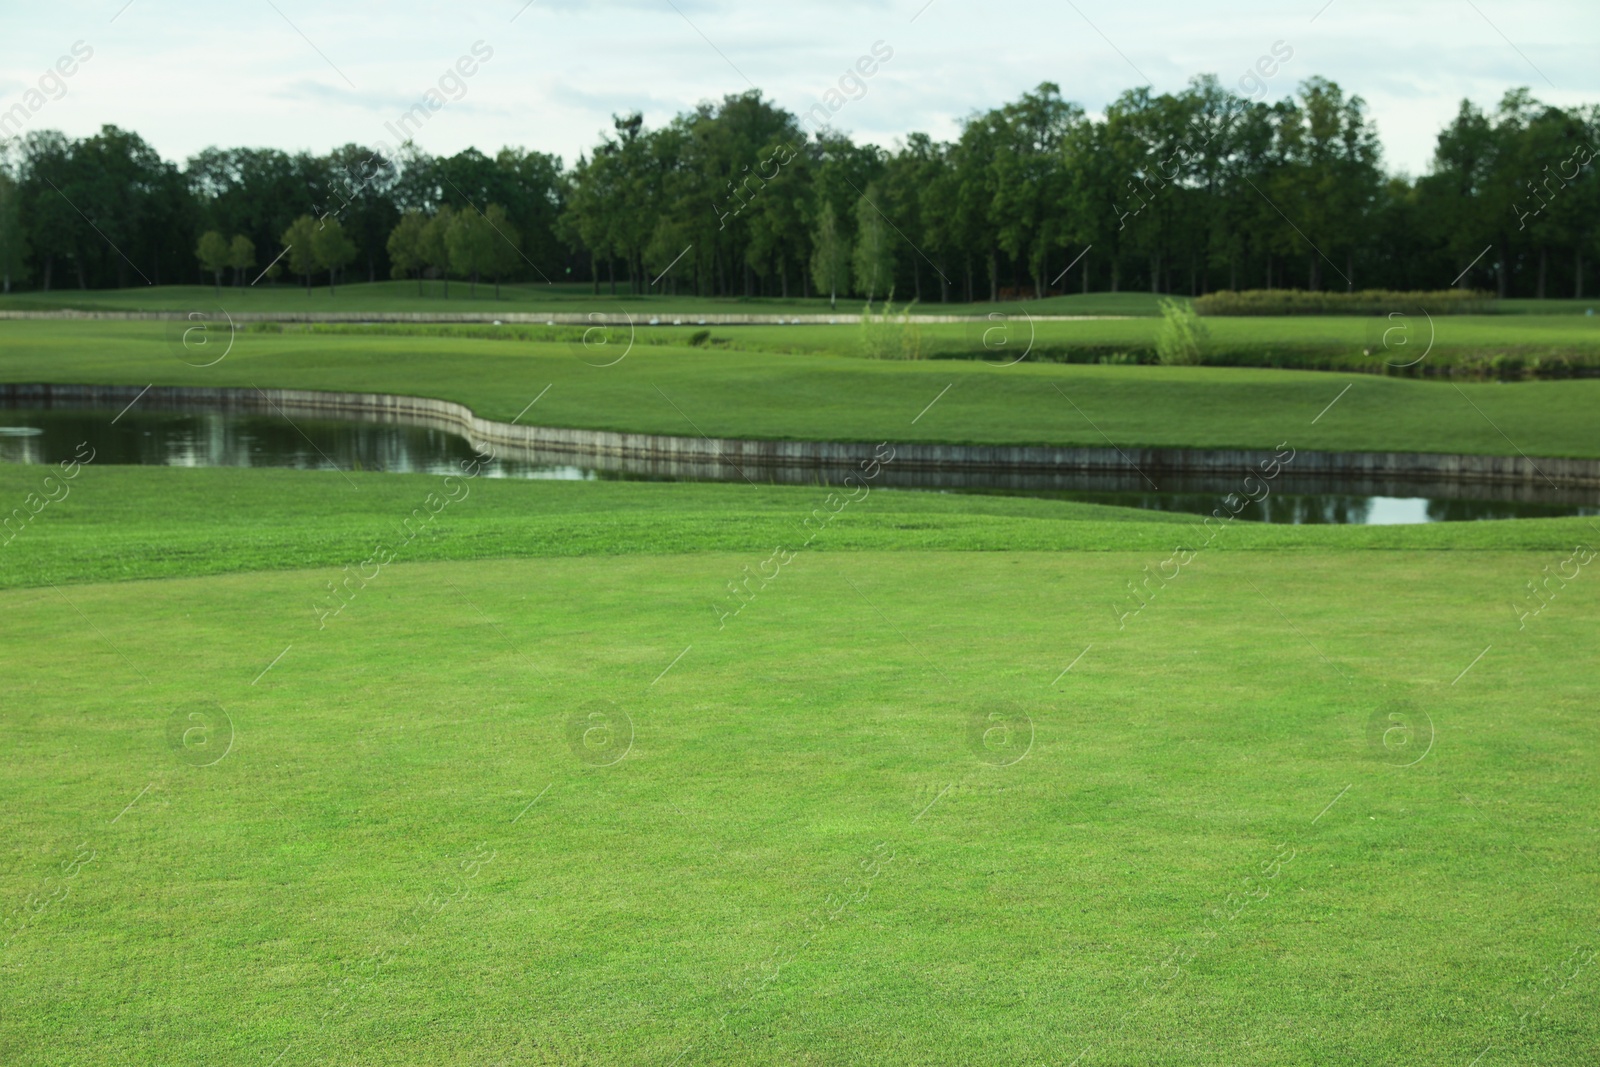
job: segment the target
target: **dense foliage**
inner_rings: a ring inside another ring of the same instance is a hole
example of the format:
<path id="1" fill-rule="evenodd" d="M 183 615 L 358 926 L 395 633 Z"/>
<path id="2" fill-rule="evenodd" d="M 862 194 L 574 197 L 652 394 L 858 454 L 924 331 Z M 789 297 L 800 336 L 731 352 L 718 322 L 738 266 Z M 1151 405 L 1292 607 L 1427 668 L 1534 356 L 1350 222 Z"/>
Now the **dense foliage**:
<path id="1" fill-rule="evenodd" d="M 0 281 L 42 289 L 188 282 L 250 284 L 258 269 L 312 277 L 502 277 L 524 282 L 583 281 L 615 291 L 951 301 L 1095 290 L 1201 294 L 1220 289 L 1491 289 L 1501 296 L 1583 295 L 1586 263 L 1600 252 L 1600 186 L 1590 165 L 1600 109 L 1554 109 L 1515 89 L 1489 114 L 1467 101 L 1439 137 L 1430 171 L 1417 179 L 1384 172 L 1376 130 L 1361 99 L 1317 77 L 1280 102 L 1245 99 L 1206 75 L 1175 95 L 1128 90 L 1094 120 L 1049 82 L 1001 107 L 969 117 L 953 143 L 913 132 L 892 150 L 857 143 L 824 125 L 813 132 L 754 90 L 700 106 L 656 130 L 628 114 L 571 168 L 552 155 L 515 148 L 431 158 L 408 143 L 391 158 L 350 143 L 323 156 L 266 149 L 206 149 L 179 168 L 131 132 L 109 126 L 80 141 L 43 130 L 12 143 L 0 165 Z"/>
<path id="2" fill-rule="evenodd" d="M 1486 293 L 1466 289 L 1402 292 L 1384 290 L 1330 291 L 1277 290 L 1215 291 L 1193 300 L 1194 310 L 1201 315 L 1257 315 L 1261 316 L 1346 314 L 1351 315 L 1383 315 L 1402 308 L 1411 313 L 1425 310 L 1430 314 L 1482 314 L 1491 311 L 1494 303 Z"/>

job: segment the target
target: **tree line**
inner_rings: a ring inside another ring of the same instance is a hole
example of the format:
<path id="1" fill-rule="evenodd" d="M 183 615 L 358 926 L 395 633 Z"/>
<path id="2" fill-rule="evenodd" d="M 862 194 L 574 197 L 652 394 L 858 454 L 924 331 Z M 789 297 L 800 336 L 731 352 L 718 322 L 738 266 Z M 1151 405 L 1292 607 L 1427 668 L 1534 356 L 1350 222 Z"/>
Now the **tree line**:
<path id="1" fill-rule="evenodd" d="M 1600 186 L 1592 164 L 1600 107 L 1555 108 L 1516 88 L 1488 112 L 1467 100 L 1438 136 L 1428 173 L 1415 177 L 1385 171 L 1375 126 L 1362 99 L 1319 77 L 1277 102 L 1241 97 L 1207 74 L 1175 94 L 1131 89 L 1093 118 L 1049 82 L 1000 107 L 968 116 L 953 142 L 911 132 L 892 149 L 859 144 L 829 127 L 807 134 L 796 117 L 753 90 L 700 105 L 653 130 L 636 114 L 623 115 L 570 168 L 554 155 L 517 148 L 434 157 L 407 143 L 390 158 L 350 143 L 324 155 L 245 148 L 208 148 L 178 167 L 133 133 L 110 125 L 81 140 L 42 130 L 8 143 L 0 160 L 0 279 L 7 290 L 204 282 L 244 284 L 247 270 L 326 279 L 434 278 L 544 283 L 581 282 L 610 292 L 764 296 L 887 296 L 932 301 L 1003 299 L 1082 290 L 1201 294 L 1221 289 L 1489 288 L 1503 296 L 1583 296 L 1587 264 L 1600 254 Z"/>

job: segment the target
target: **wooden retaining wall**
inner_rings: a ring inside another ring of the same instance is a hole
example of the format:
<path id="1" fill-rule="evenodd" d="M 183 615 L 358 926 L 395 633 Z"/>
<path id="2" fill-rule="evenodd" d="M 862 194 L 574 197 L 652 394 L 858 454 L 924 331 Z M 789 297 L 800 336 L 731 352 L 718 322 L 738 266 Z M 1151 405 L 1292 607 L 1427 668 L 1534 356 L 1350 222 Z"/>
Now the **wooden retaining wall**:
<path id="1" fill-rule="evenodd" d="M 719 465 L 844 469 L 873 457 L 877 442 L 741 440 L 619 432 L 502 423 L 479 417 L 463 404 L 437 399 L 384 394 L 154 386 L 139 401 L 153 408 L 299 414 L 438 428 L 459 433 L 470 441 L 571 458 L 642 460 L 685 469 Z M 1179 475 L 1251 474 L 1276 457 L 1272 450 L 905 444 L 892 441 L 896 469 L 951 472 L 1044 473 L 1081 472 L 1123 475 L 1131 469 Z M 1521 486 L 1548 485 L 1565 489 L 1600 487 L 1600 460 L 1426 453 L 1298 451 L 1287 468 L 1299 476 L 1453 482 Z M 140 387 L 0 383 L 0 399 L 13 406 L 121 409 L 141 394 Z"/>

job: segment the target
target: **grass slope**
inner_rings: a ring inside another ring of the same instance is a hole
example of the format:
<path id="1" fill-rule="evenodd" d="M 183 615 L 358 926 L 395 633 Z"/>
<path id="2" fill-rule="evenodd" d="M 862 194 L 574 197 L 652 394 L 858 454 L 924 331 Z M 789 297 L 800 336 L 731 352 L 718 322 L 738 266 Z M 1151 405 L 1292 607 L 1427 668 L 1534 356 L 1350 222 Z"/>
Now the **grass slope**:
<path id="1" fill-rule="evenodd" d="M 1055 1063 L 1107 1064 L 1467 1063 L 1491 1044 L 1500 1063 L 1585 1063 L 1600 1037 L 1600 982 L 1569 973 L 1592 947 L 1599 874 L 1590 814 L 1599 798 L 1592 668 L 1574 653 L 1596 625 L 1594 591 L 1581 583 L 1520 634 L 1491 592 L 1552 561 L 1547 553 L 1211 553 L 1202 557 L 1122 631 L 1103 604 L 1150 559 L 1143 553 L 864 552 L 806 555 L 722 631 L 698 604 L 752 558 L 742 553 L 395 565 L 320 632 L 303 609 L 326 576 L 306 571 L 0 592 L 0 640 L 7 651 L 6 760 L 0 763 L 0 898 L 8 907 L 0 1059 L 17 1063 L 271 1064 Z M 223 743 L 231 719 L 231 749 L 211 767 L 184 762 L 168 738 L 209 714 Z"/>
<path id="2" fill-rule="evenodd" d="M 1595 519 L 1570 518 L 1380 527 L 1288 527 L 1236 521 L 1214 536 L 1198 527 L 1199 517 L 1030 498 L 881 490 L 844 505 L 829 502 L 830 489 L 725 484 L 476 480 L 414 538 L 406 538 L 403 524 L 431 493 L 449 493 L 436 476 L 290 471 L 89 466 L 70 485 L 68 496 L 48 505 L 15 534 L 0 532 L 0 588 L 207 575 L 259 570 L 324 567 L 321 582 L 341 580 L 343 567 L 360 565 L 383 542 L 407 562 L 732 551 L 750 554 L 753 567 L 779 546 L 794 552 L 807 543 L 814 551 L 1142 551 L 1159 563 L 1178 545 L 1208 544 L 1208 550 L 1567 551 L 1579 541 L 1600 540 Z M 0 465 L 0 515 L 22 506 L 29 493 L 44 495 L 41 468 Z M 802 526 L 814 510 L 831 513 L 835 519 Z M 724 588 L 706 590 L 706 604 L 726 598 Z"/>
<path id="3" fill-rule="evenodd" d="M 1017 364 L 1003 369 L 969 361 L 880 362 L 811 353 L 758 352 L 637 344 L 615 366 L 592 366 L 579 356 L 594 357 L 579 344 L 499 342 L 453 337 L 241 332 L 224 361 L 202 369 L 180 362 L 160 323 L 0 322 L 0 381 L 255 386 L 404 393 L 459 400 L 485 416 L 509 421 L 549 385 L 530 419 L 556 426 L 731 437 L 1032 444 L 1272 448 L 1287 440 L 1294 449 L 1386 450 L 1575 456 L 1600 456 L 1594 420 L 1600 380 L 1462 384 L 1258 369 Z"/>

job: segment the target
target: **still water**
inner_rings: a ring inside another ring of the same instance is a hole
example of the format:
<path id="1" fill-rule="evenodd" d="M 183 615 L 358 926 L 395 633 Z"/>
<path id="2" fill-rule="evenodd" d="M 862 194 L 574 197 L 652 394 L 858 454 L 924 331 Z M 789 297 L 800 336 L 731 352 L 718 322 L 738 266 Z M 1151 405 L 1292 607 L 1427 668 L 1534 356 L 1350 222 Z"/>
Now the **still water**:
<path id="1" fill-rule="evenodd" d="M 288 412 L 273 415 L 136 409 L 124 411 L 0 408 L 0 463 L 47 464 L 67 460 L 84 441 L 95 450 L 97 464 L 193 467 L 252 467 L 446 474 L 475 453 L 467 439 L 448 430 L 380 422 L 332 419 Z M 1372 480 L 1298 479 L 1286 472 L 1271 495 L 1241 512 L 1239 518 L 1273 523 L 1398 524 L 1546 516 L 1600 514 L 1600 493 L 1582 490 L 1545 490 L 1442 483 L 1404 484 Z M 1152 491 L 1140 475 L 897 472 L 885 484 L 951 492 L 998 493 L 1102 503 L 1143 509 L 1208 514 L 1240 486 L 1238 476 L 1155 477 L 1161 491 Z M 511 454 L 498 447 L 499 457 L 485 468 L 483 477 L 577 480 L 754 480 L 782 484 L 819 484 L 844 475 L 815 468 L 751 467 L 668 472 L 646 461 L 609 460 L 590 466 L 561 455 Z"/>

